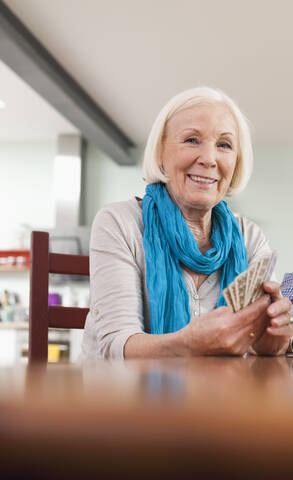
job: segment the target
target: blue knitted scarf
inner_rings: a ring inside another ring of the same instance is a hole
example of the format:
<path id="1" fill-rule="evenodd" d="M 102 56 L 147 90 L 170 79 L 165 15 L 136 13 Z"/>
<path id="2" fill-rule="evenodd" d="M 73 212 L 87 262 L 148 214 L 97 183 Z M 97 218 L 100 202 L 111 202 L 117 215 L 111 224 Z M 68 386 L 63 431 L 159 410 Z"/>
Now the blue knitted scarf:
<path id="1" fill-rule="evenodd" d="M 160 334 L 178 331 L 189 323 L 190 317 L 189 298 L 181 267 L 180 262 L 192 270 L 204 274 L 209 274 L 221 268 L 220 294 L 217 306 L 226 305 L 222 293 L 223 289 L 231 283 L 233 279 L 248 267 L 247 255 L 243 237 L 237 221 L 225 201 L 222 201 L 212 209 L 212 233 L 211 240 L 213 247 L 203 254 L 199 251 L 198 244 L 190 230 L 179 208 L 171 199 L 164 184 L 158 183 L 148 185 L 142 203 L 144 230 L 143 241 L 146 263 L 146 278 L 150 304 L 151 324 L 151 333 Z"/>

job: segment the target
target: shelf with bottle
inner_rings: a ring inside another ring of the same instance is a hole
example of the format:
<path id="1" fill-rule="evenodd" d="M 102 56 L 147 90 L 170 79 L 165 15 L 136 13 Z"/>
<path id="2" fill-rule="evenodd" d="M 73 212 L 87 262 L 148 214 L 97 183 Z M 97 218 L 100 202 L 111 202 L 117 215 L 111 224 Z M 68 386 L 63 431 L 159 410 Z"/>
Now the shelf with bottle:
<path id="1" fill-rule="evenodd" d="M 0 250 L 0 272 L 13 272 L 28 271 L 30 267 L 30 250 Z"/>
<path id="2" fill-rule="evenodd" d="M 28 324 L 28 308 L 21 303 L 19 294 L 15 292 L 8 290 L 0 291 L 0 326 L 5 325 L 9 325 L 14 324 L 15 328 L 23 328 L 24 324 Z"/>

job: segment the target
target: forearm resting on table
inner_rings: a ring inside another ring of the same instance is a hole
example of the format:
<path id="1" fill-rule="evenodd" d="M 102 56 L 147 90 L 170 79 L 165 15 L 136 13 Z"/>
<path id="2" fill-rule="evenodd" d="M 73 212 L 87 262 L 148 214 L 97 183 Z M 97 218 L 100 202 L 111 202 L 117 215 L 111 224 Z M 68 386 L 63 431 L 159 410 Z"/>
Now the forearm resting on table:
<path id="1" fill-rule="evenodd" d="M 188 356 L 188 349 L 185 343 L 183 331 L 181 329 L 180 331 L 172 333 L 158 335 L 142 333 L 135 334 L 128 338 L 124 347 L 124 359 L 137 358 L 152 358 L 182 356 Z"/>

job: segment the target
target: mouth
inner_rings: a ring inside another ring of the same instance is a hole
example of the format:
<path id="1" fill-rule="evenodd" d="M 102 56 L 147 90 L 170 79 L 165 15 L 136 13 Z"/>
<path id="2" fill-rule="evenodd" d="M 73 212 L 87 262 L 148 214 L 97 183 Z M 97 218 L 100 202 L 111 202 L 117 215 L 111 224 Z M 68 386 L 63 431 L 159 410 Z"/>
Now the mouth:
<path id="1" fill-rule="evenodd" d="M 214 178 L 198 175 L 187 174 L 187 177 L 195 184 L 206 187 L 209 187 L 217 183 L 218 180 Z"/>

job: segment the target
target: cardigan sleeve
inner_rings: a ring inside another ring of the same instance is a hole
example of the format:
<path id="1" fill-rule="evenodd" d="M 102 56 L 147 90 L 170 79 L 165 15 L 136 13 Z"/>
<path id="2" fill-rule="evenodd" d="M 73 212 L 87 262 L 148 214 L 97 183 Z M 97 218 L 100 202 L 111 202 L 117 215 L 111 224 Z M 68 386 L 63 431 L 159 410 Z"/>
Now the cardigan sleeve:
<path id="1" fill-rule="evenodd" d="M 112 209 L 105 207 L 97 214 L 93 224 L 90 245 L 90 312 L 87 318 L 82 347 L 84 359 L 90 351 L 96 358 L 113 359 L 124 359 L 124 345 L 130 336 L 137 333 L 144 333 L 142 282 L 142 273 L 139 265 L 135 257 L 135 243 L 131 240 L 129 232 L 129 222 L 131 225 L 131 219 L 126 218 L 124 223 L 121 219 L 121 211 L 116 212 Z"/>

